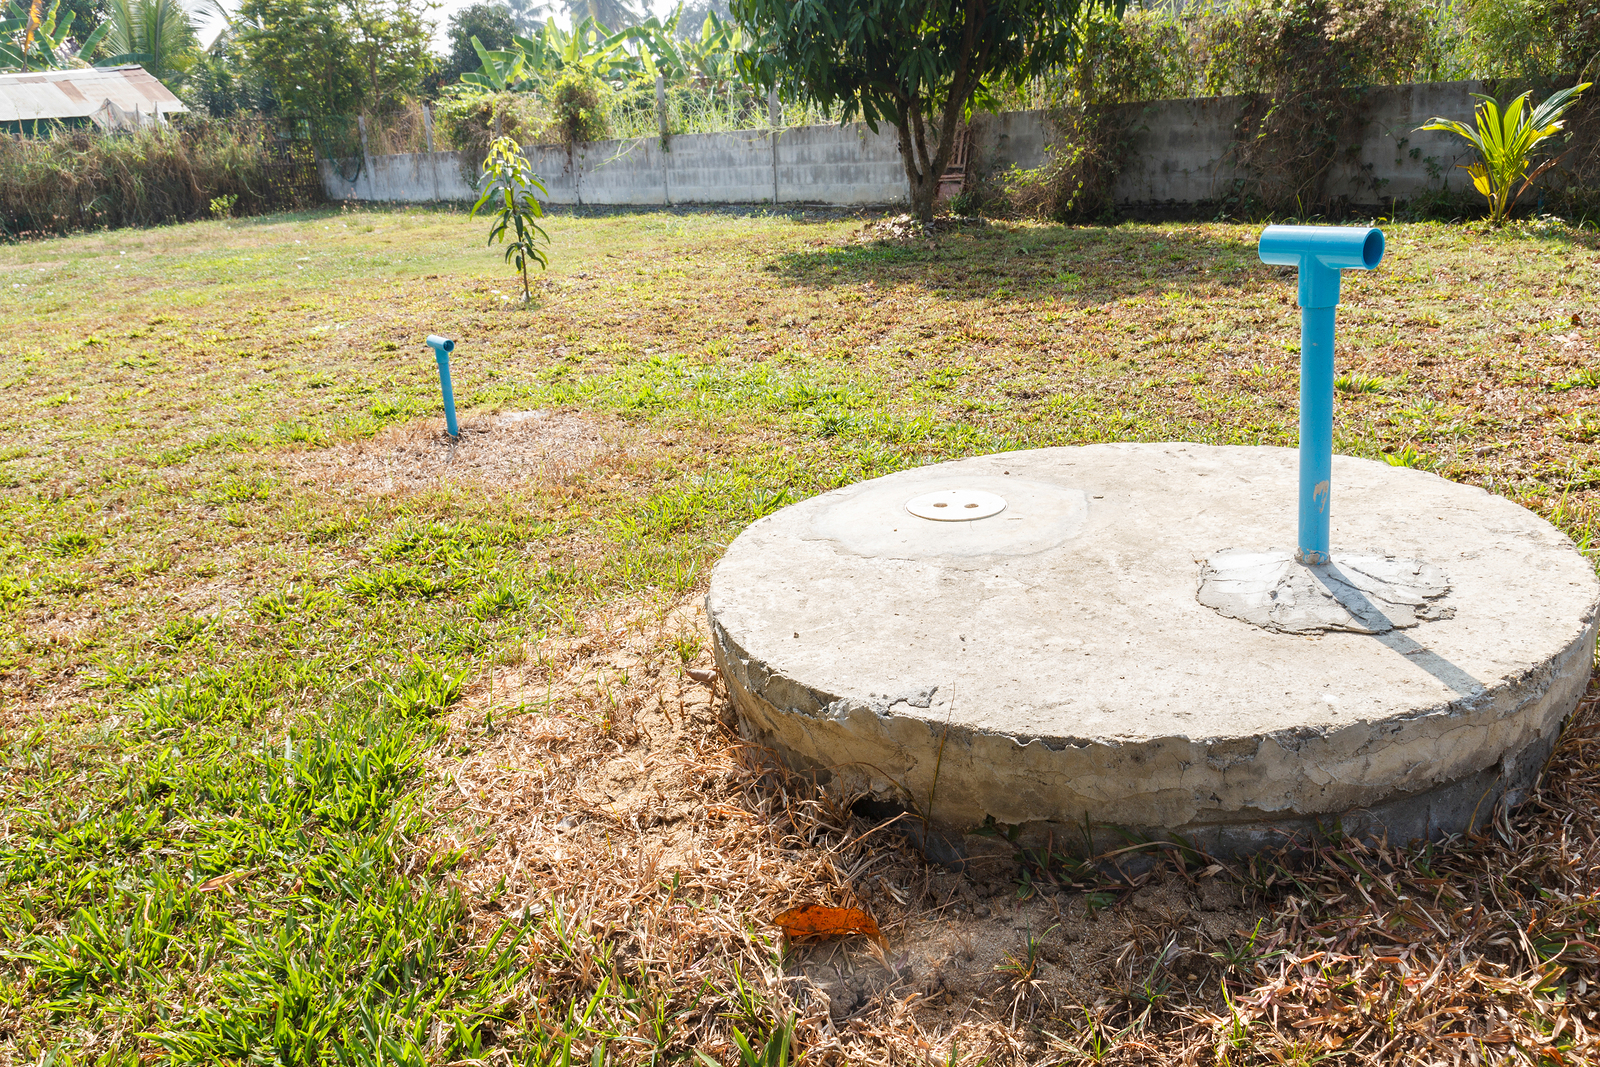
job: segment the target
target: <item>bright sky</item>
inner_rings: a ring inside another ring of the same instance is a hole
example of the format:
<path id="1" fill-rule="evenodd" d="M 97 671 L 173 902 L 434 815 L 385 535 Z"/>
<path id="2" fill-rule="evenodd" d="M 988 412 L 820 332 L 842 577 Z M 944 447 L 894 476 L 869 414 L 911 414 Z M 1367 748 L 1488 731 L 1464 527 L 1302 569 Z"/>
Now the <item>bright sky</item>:
<path id="1" fill-rule="evenodd" d="M 480 0 L 444 0 L 431 17 L 437 22 L 433 40 L 435 51 L 443 53 L 446 48 L 445 30 L 450 14 Z M 202 43 L 208 46 L 221 27 L 199 14 L 196 19 Z M 666 17 L 677 5 L 677 0 L 646 0 L 644 7 L 651 13 Z M 198 0 L 182 0 L 193 14 L 199 10 Z M 556 21 L 564 26 L 568 21 L 564 15 L 556 15 Z M 237 0 L 227 0 L 230 9 L 237 7 Z"/>

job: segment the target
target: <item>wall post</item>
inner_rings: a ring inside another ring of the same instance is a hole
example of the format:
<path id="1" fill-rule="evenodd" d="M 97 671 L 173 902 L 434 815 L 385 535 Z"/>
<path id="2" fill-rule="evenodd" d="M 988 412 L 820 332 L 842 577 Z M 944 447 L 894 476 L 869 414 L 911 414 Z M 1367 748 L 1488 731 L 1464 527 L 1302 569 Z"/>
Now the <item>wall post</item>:
<path id="1" fill-rule="evenodd" d="M 435 149 L 431 108 L 428 104 L 422 104 L 423 127 L 432 181 L 434 202 L 438 202 L 440 198 L 438 167 L 438 161 L 435 154 Z"/>
<path id="2" fill-rule="evenodd" d="M 367 126 L 364 115 L 358 115 L 358 129 L 362 153 L 363 169 L 368 176 L 369 186 L 373 200 L 378 198 L 377 190 L 372 168 L 372 158 L 369 150 Z"/>
<path id="3" fill-rule="evenodd" d="M 662 164 L 663 203 L 670 206 L 671 202 L 670 187 L 670 165 L 668 155 L 670 151 L 670 125 L 666 101 L 664 76 L 658 72 L 655 77 L 655 89 L 658 123 L 660 134 L 660 145 Z"/>
<path id="4" fill-rule="evenodd" d="M 775 212 L 779 202 L 778 156 L 780 129 L 782 120 L 781 107 L 775 85 L 768 93 L 768 117 L 771 130 L 771 148 L 773 187 L 772 202 Z"/>

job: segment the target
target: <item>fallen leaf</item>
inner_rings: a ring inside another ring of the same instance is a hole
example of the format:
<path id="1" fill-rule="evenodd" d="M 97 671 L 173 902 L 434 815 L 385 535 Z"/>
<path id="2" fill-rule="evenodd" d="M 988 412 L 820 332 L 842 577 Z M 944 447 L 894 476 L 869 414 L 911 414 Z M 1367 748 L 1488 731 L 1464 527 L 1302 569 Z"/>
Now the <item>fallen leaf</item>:
<path id="1" fill-rule="evenodd" d="M 238 871 L 211 877 L 200 884 L 197 888 L 199 892 L 210 892 L 227 888 L 234 883 L 248 876 L 252 872 L 247 871 Z"/>
<path id="2" fill-rule="evenodd" d="M 774 920 L 789 940 L 818 940 L 858 935 L 863 935 L 882 943 L 884 939 L 874 919 L 863 910 L 856 908 L 842 908 L 816 904 L 789 909 L 777 915 Z"/>

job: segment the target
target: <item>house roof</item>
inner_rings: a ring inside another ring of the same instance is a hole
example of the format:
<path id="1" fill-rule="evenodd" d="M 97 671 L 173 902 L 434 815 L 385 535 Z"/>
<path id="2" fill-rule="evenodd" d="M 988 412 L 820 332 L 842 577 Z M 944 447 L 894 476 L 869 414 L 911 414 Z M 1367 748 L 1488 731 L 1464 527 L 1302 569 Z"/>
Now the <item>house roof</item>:
<path id="1" fill-rule="evenodd" d="M 0 122 L 88 118 L 108 102 L 130 114 L 137 108 L 142 115 L 161 115 L 188 110 L 176 96 L 140 66 L 129 65 L 106 68 L 83 68 L 22 73 L 0 74 Z"/>

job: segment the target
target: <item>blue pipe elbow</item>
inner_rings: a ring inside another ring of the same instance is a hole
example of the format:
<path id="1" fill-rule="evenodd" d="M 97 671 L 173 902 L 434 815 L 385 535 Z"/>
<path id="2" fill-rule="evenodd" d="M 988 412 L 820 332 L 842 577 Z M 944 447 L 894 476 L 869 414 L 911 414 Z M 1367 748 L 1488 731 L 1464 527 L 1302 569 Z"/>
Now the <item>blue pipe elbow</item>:
<path id="1" fill-rule="evenodd" d="M 1339 303 L 1340 271 L 1344 269 L 1375 269 L 1382 260 L 1385 245 L 1382 230 L 1370 227 L 1340 227 L 1271 225 L 1265 228 L 1260 237 L 1257 254 L 1264 263 L 1297 267 L 1299 274 L 1298 304 L 1303 308 L 1332 307 Z"/>
<path id="2" fill-rule="evenodd" d="M 455 346 L 453 340 L 437 335 L 429 335 L 425 340 L 426 344 L 433 349 L 439 370 L 443 403 L 446 419 L 447 433 L 453 438 L 459 437 L 459 433 L 453 397 L 453 391 L 449 367 L 449 356 L 453 351 Z"/>

